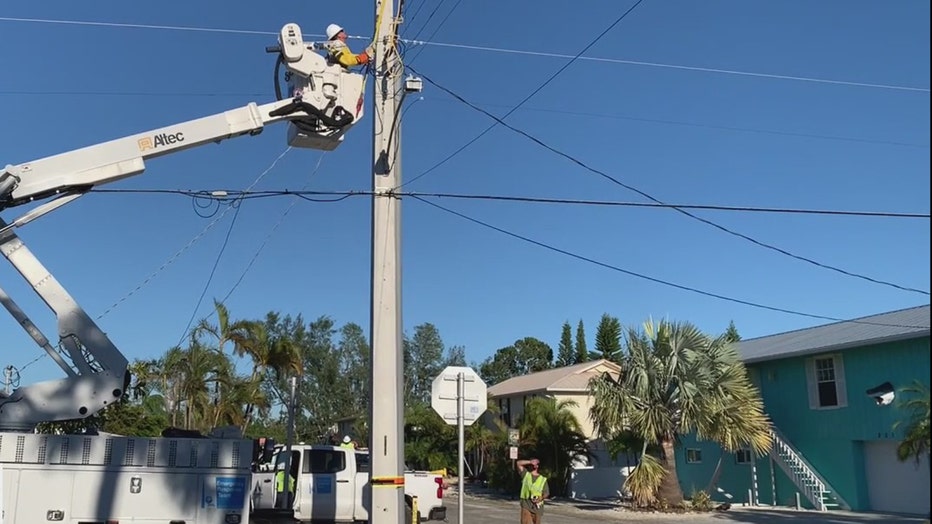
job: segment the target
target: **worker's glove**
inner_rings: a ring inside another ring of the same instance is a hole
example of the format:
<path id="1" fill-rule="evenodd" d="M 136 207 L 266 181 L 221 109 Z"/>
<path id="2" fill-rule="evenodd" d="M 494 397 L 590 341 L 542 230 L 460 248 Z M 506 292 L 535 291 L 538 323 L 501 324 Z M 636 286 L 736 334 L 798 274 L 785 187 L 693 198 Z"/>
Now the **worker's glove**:
<path id="1" fill-rule="evenodd" d="M 369 56 L 370 60 L 374 58 L 375 55 L 375 51 L 374 46 L 371 45 L 366 48 L 365 53 Z"/>

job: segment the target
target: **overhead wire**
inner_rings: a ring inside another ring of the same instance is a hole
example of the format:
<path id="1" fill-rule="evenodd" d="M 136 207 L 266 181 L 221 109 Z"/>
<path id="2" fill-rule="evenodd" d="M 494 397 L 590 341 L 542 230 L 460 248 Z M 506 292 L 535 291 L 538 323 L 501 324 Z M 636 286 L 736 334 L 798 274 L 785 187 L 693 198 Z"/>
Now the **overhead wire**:
<path id="1" fill-rule="evenodd" d="M 456 0 L 453 6 L 447 13 L 444 17 L 434 29 L 431 34 L 426 39 L 431 41 L 448 20 L 456 9 L 458 8 L 462 1 L 463 0 Z M 424 46 L 423 46 L 416 50 L 410 61 L 412 64 L 418 58 L 425 48 Z"/>
<path id="2" fill-rule="evenodd" d="M 794 253 L 788 250 L 757 239 L 697 215 L 685 209 L 671 206 L 672 209 L 688 217 L 728 234 L 742 239 L 758 246 L 823 269 L 876 284 L 885 286 L 905 291 L 929 296 L 931 292 L 881 279 L 872 277 L 825 263 Z M 446 87 L 436 82 L 426 75 L 417 71 L 412 67 L 408 68 L 434 86 L 452 96 L 461 102 L 492 119 L 514 132 L 530 140 L 539 146 L 613 183 L 642 196 L 658 204 L 668 204 L 643 190 L 623 182 L 617 178 L 603 171 L 591 166 L 582 160 L 542 141 L 535 136 L 506 122 L 501 118 L 478 106 Z"/>
<path id="3" fill-rule="evenodd" d="M 931 145 L 904 141 L 884 140 L 857 137 L 788 131 L 750 127 L 730 126 L 675 120 L 641 117 L 629 115 L 590 111 L 579 111 L 539 107 L 526 107 L 521 107 L 522 111 L 585 117 L 599 118 L 628 121 L 716 130 L 765 134 L 788 137 L 810 138 L 817 139 L 898 146 L 928 149 Z M 475 103 L 481 107 L 511 108 L 512 106 L 506 104 L 484 103 Z M 455 99 L 436 97 L 438 98 L 429 97 L 425 100 L 452 103 L 461 103 Z"/>
<path id="4" fill-rule="evenodd" d="M 819 209 L 784 208 L 745 206 L 735 206 L 700 204 L 666 204 L 654 202 L 636 202 L 578 199 L 495 195 L 427 192 L 400 192 L 399 195 L 420 198 L 427 198 L 473 200 L 504 201 L 528 203 L 580 205 L 613 207 L 701 209 L 706 210 L 779 214 L 822 215 L 861 217 L 890 218 L 931 219 L 932 214 L 925 213 L 839 210 Z"/>
<path id="5" fill-rule="evenodd" d="M 915 326 L 847 319 L 805 312 L 732 297 L 677 283 L 630 270 L 558 247 L 511 231 L 451 209 L 417 196 L 411 197 L 446 213 L 453 215 L 472 223 L 547 250 L 614 271 L 665 286 L 724 301 L 761 309 L 814 319 L 889 327 L 894 327 L 912 329 L 928 329 L 928 326 Z"/>
<path id="6" fill-rule="evenodd" d="M 855 210 L 721 205 L 713 204 L 698 204 L 641 202 L 529 196 L 468 193 L 396 191 L 395 196 L 445 199 L 479 200 L 545 204 L 666 209 L 670 208 L 697 209 L 730 212 L 842 216 L 874 218 L 919 219 L 932 219 L 932 213 L 926 212 L 872 211 Z M 371 196 L 375 194 L 372 190 L 309 191 L 305 190 L 270 190 L 230 192 L 225 190 L 163 189 L 101 189 L 88 191 L 94 193 L 105 193 L 170 194 L 194 198 L 207 198 L 214 193 L 219 193 L 218 198 L 244 200 L 278 197 L 297 197 L 313 202 L 338 202 L 354 196 Z M 329 196 L 334 198 L 314 198 L 320 196 Z"/>
<path id="7" fill-rule="evenodd" d="M 644 0 L 637 0 L 600 33 L 567 62 L 553 73 L 542 83 L 501 117 L 496 119 L 492 124 L 441 160 L 419 174 L 399 185 L 396 189 L 406 186 L 424 177 L 453 158 L 483 137 L 521 107 L 554 80 L 581 56 L 598 42 L 641 4 Z M 414 73 L 418 74 L 412 67 L 408 66 Z"/>
<path id="8" fill-rule="evenodd" d="M 222 243 L 208 277 L 204 285 L 184 331 L 181 336 L 177 345 L 181 345 L 188 333 L 200 307 L 217 269 L 227 246 L 241 208 L 242 201 L 234 200 L 230 207 L 235 207 L 235 213 Z M 280 160 L 292 150 L 292 146 L 288 146 L 266 169 L 262 171 L 258 177 L 246 188 L 246 192 L 250 190 L 254 187 L 273 170 Z"/>
<path id="9" fill-rule="evenodd" d="M 661 68 L 667 68 L 686 71 L 743 76 L 770 79 L 899 91 L 929 93 L 931 88 L 871 82 L 861 82 L 796 75 L 789 75 L 686 65 L 589 56 L 577 58 L 577 60 Z M 58 24 L 161 30 L 258 35 L 270 35 L 277 36 L 279 32 L 186 26 L 142 24 L 56 19 L 13 17 L 0 17 L 0 21 L 12 22 Z M 572 55 L 552 52 L 523 50 L 499 47 L 405 39 L 405 43 L 413 45 L 421 45 L 498 53 L 524 55 L 566 59 L 572 58 Z M 325 34 L 304 34 L 304 37 L 325 38 Z M 352 35 L 350 39 L 367 39 L 371 37 Z"/>
<path id="10" fill-rule="evenodd" d="M 249 270 L 250 270 L 269 241 L 298 201 L 294 199 L 282 213 L 277 221 L 272 227 L 267 234 L 234 284 L 220 302 L 225 304 L 229 298 L 241 284 Z M 310 184 L 310 180 L 317 174 L 321 166 L 323 160 L 327 153 L 325 150 L 319 157 L 316 165 L 314 169 L 308 177 L 308 181 L 304 187 Z"/>
<path id="11" fill-rule="evenodd" d="M 416 41 L 417 37 L 420 35 L 430 22 L 434 16 L 440 8 L 447 0 L 439 0 L 434 8 L 430 13 L 427 19 L 414 36 L 411 42 Z"/>

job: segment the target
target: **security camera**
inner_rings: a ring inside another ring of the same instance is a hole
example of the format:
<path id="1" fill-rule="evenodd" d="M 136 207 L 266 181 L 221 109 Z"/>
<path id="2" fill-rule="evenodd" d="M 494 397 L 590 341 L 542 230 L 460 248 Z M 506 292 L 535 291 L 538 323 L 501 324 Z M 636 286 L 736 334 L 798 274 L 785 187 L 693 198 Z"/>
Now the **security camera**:
<path id="1" fill-rule="evenodd" d="M 879 406 L 885 406 L 891 404 L 895 398 L 895 390 L 893 386 L 889 381 L 868 390 L 867 389 L 866 394 L 874 399 L 875 403 Z"/>

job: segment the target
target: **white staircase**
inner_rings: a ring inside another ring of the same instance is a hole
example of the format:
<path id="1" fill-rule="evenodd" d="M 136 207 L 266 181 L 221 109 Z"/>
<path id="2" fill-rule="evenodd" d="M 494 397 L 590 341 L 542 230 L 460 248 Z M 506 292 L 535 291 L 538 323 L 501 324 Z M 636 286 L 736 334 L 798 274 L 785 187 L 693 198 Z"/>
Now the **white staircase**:
<path id="1" fill-rule="evenodd" d="M 849 510 L 850 506 L 842 499 L 828 483 L 802 456 L 776 427 L 772 427 L 773 446 L 771 450 L 771 456 L 776 464 L 783 470 L 804 497 L 819 511 L 827 511 L 831 509 L 840 509 Z"/>

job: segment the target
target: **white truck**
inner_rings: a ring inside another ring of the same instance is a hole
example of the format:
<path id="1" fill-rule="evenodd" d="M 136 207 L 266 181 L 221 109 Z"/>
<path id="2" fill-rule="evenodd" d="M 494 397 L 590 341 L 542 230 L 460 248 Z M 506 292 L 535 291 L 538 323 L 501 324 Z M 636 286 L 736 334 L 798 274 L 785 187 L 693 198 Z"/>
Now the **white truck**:
<path id="1" fill-rule="evenodd" d="M 29 162 L 0 168 L 0 213 L 28 204 L 31 208 L 11 221 L 0 217 L 0 251 L 57 317 L 58 343 L 51 342 L 7 293 L 0 287 L 0 303 L 63 371 L 65 378 L 21 386 L 8 393 L 0 392 L 0 511 L 2 524 L 33 524 L 40 522 L 95 524 L 115 522 L 209 524 L 248 524 L 254 442 L 238 438 L 137 438 L 101 435 L 87 436 L 33 435 L 38 423 L 79 419 L 93 415 L 123 397 L 129 382 L 127 359 L 18 236 L 15 230 L 81 197 L 94 187 L 143 173 L 146 160 L 235 137 L 260 134 L 266 125 L 283 122 L 288 126 L 287 139 L 290 146 L 332 151 L 341 144 L 345 133 L 362 119 L 365 76 L 328 62 L 314 43 L 305 43 L 299 26 L 290 22 L 281 29 L 278 46 L 266 50 L 277 54 L 276 73 L 284 66 L 288 92 L 283 98 L 276 75 L 276 101 L 260 105 L 255 104 Z"/>
<path id="2" fill-rule="evenodd" d="M 300 444 L 292 446 L 290 467 L 291 475 L 295 482 L 293 505 L 295 519 L 304 522 L 331 522 L 345 523 L 368 521 L 371 504 L 370 464 L 369 451 L 364 449 L 354 449 L 337 446 Z M 426 472 L 406 471 L 404 475 L 404 491 L 406 496 L 416 501 L 419 521 L 446 520 L 446 508 L 443 503 L 444 480 L 441 475 Z M 285 465 L 286 452 L 284 446 L 277 446 L 271 460 L 265 464 L 260 464 L 253 476 L 252 497 L 252 509 L 268 509 L 276 506 L 276 488 L 275 477 L 277 469 Z"/>

